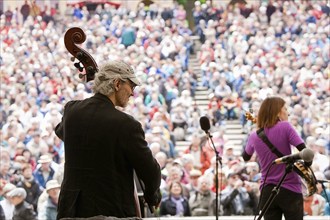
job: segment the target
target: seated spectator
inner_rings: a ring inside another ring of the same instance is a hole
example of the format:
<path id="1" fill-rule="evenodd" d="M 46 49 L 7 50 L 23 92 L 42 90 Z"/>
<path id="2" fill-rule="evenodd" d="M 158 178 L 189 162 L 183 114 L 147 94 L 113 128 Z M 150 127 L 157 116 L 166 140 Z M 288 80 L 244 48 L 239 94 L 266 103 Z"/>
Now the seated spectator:
<path id="1" fill-rule="evenodd" d="M 313 143 L 311 143 L 311 149 L 315 152 L 313 162 L 313 166 L 315 171 L 319 171 L 324 172 L 326 168 L 328 168 L 330 163 L 329 156 L 327 155 L 322 154 L 322 149 L 323 151 L 327 144 L 327 141 L 323 139 L 318 139 Z"/>
<path id="2" fill-rule="evenodd" d="M 228 185 L 226 187 L 221 193 L 220 202 L 221 206 L 220 210 L 223 210 L 223 215 L 227 216 L 236 215 L 251 215 L 252 211 L 249 210 L 248 203 L 250 202 L 250 198 L 245 187 L 243 185 L 243 181 L 240 179 L 238 174 L 234 173 L 229 173 L 227 176 Z"/>
<path id="3" fill-rule="evenodd" d="M 174 158 L 176 154 L 174 146 L 172 141 L 171 140 L 166 138 L 164 134 L 164 130 L 166 130 L 164 127 L 156 126 L 154 127 L 153 127 L 151 132 L 152 134 L 152 143 L 159 143 L 160 147 L 160 151 L 165 152 L 168 157 L 173 158 Z"/>
<path id="4" fill-rule="evenodd" d="M 190 172 L 193 168 L 194 170 L 194 159 L 193 155 L 188 153 L 189 154 L 185 154 L 181 155 L 180 160 L 182 164 L 182 170 L 184 174 L 185 179 L 183 183 L 185 184 L 189 184 L 190 180 Z"/>
<path id="5" fill-rule="evenodd" d="M 219 193 L 227 187 L 228 182 L 224 172 L 223 171 L 219 169 L 218 174 L 218 191 Z M 212 172 L 213 173 L 209 173 L 205 172 L 205 174 L 211 177 L 212 177 L 213 181 L 212 183 L 211 190 L 216 193 L 217 188 L 216 183 L 216 174 Z"/>
<path id="6" fill-rule="evenodd" d="M 215 96 L 220 100 L 221 100 L 226 97 L 232 93 L 232 91 L 229 85 L 227 85 L 226 80 L 225 78 L 221 78 L 220 80 L 220 84 L 215 87 L 214 92 Z"/>
<path id="7" fill-rule="evenodd" d="M 35 179 L 42 189 L 45 189 L 46 185 L 47 182 L 53 178 L 55 171 L 51 166 L 51 164 L 52 160 L 50 156 L 46 154 L 47 155 L 42 155 L 38 161 L 39 164 L 41 164 L 41 166 L 35 170 L 34 175 Z"/>
<path id="8" fill-rule="evenodd" d="M 5 214 L 3 209 L 0 203 L 0 218 L 1 220 L 5 220 L 6 218 L 5 219 Z"/>
<path id="9" fill-rule="evenodd" d="M 240 105 L 240 100 L 238 97 L 237 93 L 229 93 L 225 96 L 224 96 L 221 102 L 223 107 L 225 110 L 225 115 L 227 120 L 231 120 L 239 118 L 238 117 L 238 113 Z"/>
<path id="10" fill-rule="evenodd" d="M 217 100 L 214 100 L 209 104 L 208 115 L 210 115 L 211 122 L 213 126 L 219 126 L 222 122 L 225 116 L 222 114 L 221 110 L 221 106 L 218 102 Z"/>
<path id="11" fill-rule="evenodd" d="M 186 185 L 189 191 L 189 193 L 190 195 L 195 192 L 198 191 L 198 181 L 199 177 L 203 176 L 202 175 L 202 172 L 200 170 L 196 169 L 192 169 L 189 174 L 190 176 L 190 182 Z"/>
<path id="12" fill-rule="evenodd" d="M 306 196 L 304 196 L 304 212 L 305 216 L 322 216 L 324 215 L 325 207 L 326 200 L 320 195 L 316 193 L 308 197 Z"/>
<path id="13" fill-rule="evenodd" d="M 330 206 L 329 202 L 330 198 L 330 190 L 327 186 L 327 183 L 322 183 L 318 182 L 316 186 L 317 187 L 317 191 L 316 193 L 320 195 L 324 198 L 326 202 L 325 204 L 324 215 L 329 216 L 330 216 Z M 314 174 L 317 180 L 328 180 L 323 172 L 318 171 L 314 173 Z"/>
<path id="14" fill-rule="evenodd" d="M 183 106 L 181 102 L 177 102 L 172 104 L 173 107 L 170 113 L 171 113 L 171 120 L 173 124 L 173 130 L 175 130 L 177 128 L 181 128 L 184 130 L 186 129 L 187 125 L 187 117 L 186 110 Z"/>
<path id="15" fill-rule="evenodd" d="M 56 220 L 57 213 L 58 199 L 59 199 L 60 185 L 57 181 L 58 180 L 51 180 L 47 182 L 44 196 L 40 202 L 39 204 L 38 211 L 38 219 Z"/>
<path id="16" fill-rule="evenodd" d="M 213 201 L 215 197 L 215 193 L 211 190 L 212 182 L 212 180 L 208 177 L 210 176 L 201 176 L 198 180 L 198 190 L 194 192 L 192 192 L 189 201 L 189 205 L 191 209 L 192 216 L 209 216 L 213 215 L 213 210 L 212 201 Z"/>
<path id="17" fill-rule="evenodd" d="M 176 159 L 171 165 L 168 169 L 168 174 L 165 181 L 166 181 L 166 185 L 169 186 L 174 182 L 178 182 L 178 181 L 182 184 L 181 186 L 183 189 L 183 195 L 187 198 L 189 198 L 189 191 L 187 187 L 185 186 L 186 178 L 184 175 L 185 174 L 182 167 L 182 162 L 179 160 L 181 159 Z M 164 191 L 162 192 L 163 198 L 167 196 L 169 193 L 168 188 Z"/>
<path id="18" fill-rule="evenodd" d="M 7 195 L 10 200 L 13 205 L 14 203 L 15 208 L 14 210 L 12 219 L 14 220 L 18 219 L 31 220 L 36 220 L 36 215 L 33 209 L 33 206 L 27 202 L 25 200 L 27 195 L 26 191 L 22 188 L 18 187 L 9 192 Z"/>
<path id="19" fill-rule="evenodd" d="M 160 205 L 160 216 L 191 216 L 191 214 L 189 204 L 187 199 L 183 195 L 183 190 L 182 185 L 179 181 L 175 181 L 170 184 L 169 189 L 169 196 L 162 200 L 162 201 Z"/>
<path id="20" fill-rule="evenodd" d="M 32 170 L 32 166 L 29 164 L 25 164 L 22 168 L 22 177 L 21 181 L 17 183 L 17 187 L 21 187 L 25 189 L 27 193 L 26 202 L 27 202 L 33 205 L 34 211 L 37 211 L 37 202 L 39 197 L 41 193 L 40 187 L 39 185 L 34 178 Z"/>
<path id="21" fill-rule="evenodd" d="M 248 176 L 248 181 L 256 182 L 259 180 L 260 174 L 259 176 L 260 172 L 260 169 L 258 163 L 254 162 L 249 162 L 247 163 L 246 164 L 246 172 Z"/>
<path id="22" fill-rule="evenodd" d="M 31 165 L 32 169 L 32 171 L 34 171 L 37 165 L 37 164 L 34 157 L 33 158 L 31 153 L 28 149 L 24 149 L 22 153 L 22 154 L 25 158 L 26 161 Z"/>
<path id="23" fill-rule="evenodd" d="M 15 206 L 12 202 L 8 196 L 8 193 L 16 188 L 16 186 L 10 183 L 6 183 L 3 187 L 2 192 L 3 200 L 0 201 L 0 205 L 1 205 L 4 211 L 5 219 L 12 219 Z"/>
<path id="24" fill-rule="evenodd" d="M 201 137 L 196 133 L 194 134 L 193 134 L 191 138 L 191 142 L 189 146 L 184 152 L 185 154 L 189 154 L 188 153 L 192 155 L 194 159 L 194 161 L 193 167 L 196 169 L 200 169 L 204 174 L 204 171 L 210 167 L 211 160 L 212 156 L 213 158 L 214 152 L 211 147 L 208 146 L 206 137 Z"/>

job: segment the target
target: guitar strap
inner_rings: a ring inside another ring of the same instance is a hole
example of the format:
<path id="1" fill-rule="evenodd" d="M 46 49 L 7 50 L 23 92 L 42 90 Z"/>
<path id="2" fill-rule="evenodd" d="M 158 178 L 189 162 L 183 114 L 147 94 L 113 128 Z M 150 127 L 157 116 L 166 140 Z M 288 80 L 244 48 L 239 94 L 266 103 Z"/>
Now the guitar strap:
<path id="1" fill-rule="evenodd" d="M 264 143 L 268 146 L 271 151 L 279 157 L 279 158 L 284 156 L 269 140 L 264 131 L 264 128 L 261 128 L 257 130 L 257 133 L 258 137 L 262 139 Z"/>

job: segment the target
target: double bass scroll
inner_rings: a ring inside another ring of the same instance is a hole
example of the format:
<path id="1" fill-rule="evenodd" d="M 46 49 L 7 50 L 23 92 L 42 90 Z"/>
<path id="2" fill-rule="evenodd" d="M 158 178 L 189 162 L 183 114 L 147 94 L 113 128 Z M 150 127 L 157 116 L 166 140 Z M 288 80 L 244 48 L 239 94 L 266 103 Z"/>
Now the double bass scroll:
<path id="1" fill-rule="evenodd" d="M 72 27 L 66 31 L 64 38 L 64 42 L 67 49 L 73 56 L 72 61 L 74 62 L 75 58 L 76 59 L 80 62 L 76 62 L 74 65 L 81 73 L 79 74 L 79 78 L 83 78 L 87 82 L 93 80 L 96 72 L 98 71 L 98 68 L 96 63 L 92 56 L 85 50 L 75 44 L 82 44 L 86 39 L 86 35 L 82 29 L 78 27 Z M 83 66 L 80 65 L 82 64 Z"/>

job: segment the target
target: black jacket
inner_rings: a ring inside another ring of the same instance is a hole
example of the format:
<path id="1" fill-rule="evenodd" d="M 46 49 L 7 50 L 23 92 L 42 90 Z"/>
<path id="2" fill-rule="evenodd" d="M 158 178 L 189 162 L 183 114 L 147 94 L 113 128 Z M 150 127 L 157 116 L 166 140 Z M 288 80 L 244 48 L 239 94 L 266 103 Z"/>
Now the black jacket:
<path id="1" fill-rule="evenodd" d="M 168 197 L 163 200 L 162 201 L 160 207 L 160 216 L 175 216 L 176 214 L 176 205 L 171 199 L 171 197 Z M 183 216 L 191 216 L 191 213 L 189 205 L 188 200 L 184 198 L 184 199 L 182 202 L 183 207 L 184 211 Z"/>
<path id="2" fill-rule="evenodd" d="M 24 201 L 17 205 L 16 204 L 14 211 L 12 220 L 36 220 L 36 214 L 33 209 L 33 206 L 30 204 Z"/>
<path id="3" fill-rule="evenodd" d="M 25 189 L 27 193 L 27 196 L 25 200 L 26 201 L 34 206 L 34 211 L 37 211 L 37 205 L 39 197 L 41 193 L 40 187 L 38 183 L 36 182 L 34 178 L 30 180 L 24 180 L 24 179 L 19 182 L 18 181 L 17 187 L 21 187 Z"/>
<path id="4" fill-rule="evenodd" d="M 94 96 L 82 101 L 70 101 L 65 105 L 63 117 L 61 123 L 56 126 L 55 131 L 56 135 L 64 141 L 65 147 L 65 164 L 64 177 L 61 188 L 58 209 L 58 219 L 65 217 L 90 217 L 99 215 L 120 217 L 118 218 L 136 216 L 134 193 L 133 169 L 136 171 L 137 175 L 145 184 L 145 196 L 147 200 L 153 197 L 159 188 L 161 179 L 160 168 L 157 162 L 153 157 L 151 152 L 144 138 L 144 132 L 140 123 L 131 116 L 121 111 L 117 110 L 112 102 L 106 96 L 99 94 L 95 94 Z"/>

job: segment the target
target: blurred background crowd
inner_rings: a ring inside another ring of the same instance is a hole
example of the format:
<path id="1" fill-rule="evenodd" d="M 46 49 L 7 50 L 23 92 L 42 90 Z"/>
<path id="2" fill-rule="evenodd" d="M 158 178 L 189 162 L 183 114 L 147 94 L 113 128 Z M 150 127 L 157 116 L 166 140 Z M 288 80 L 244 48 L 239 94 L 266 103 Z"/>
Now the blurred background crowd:
<path id="1" fill-rule="evenodd" d="M 92 95 L 91 90 L 92 82 L 84 83 L 78 76 L 78 71 L 74 66 L 64 45 L 63 35 L 67 29 L 74 26 L 82 27 L 88 37 L 82 47 L 91 53 L 98 64 L 108 60 L 122 59 L 133 66 L 136 73 L 143 85 L 136 88 L 134 97 L 123 111 L 132 115 L 142 123 L 149 146 L 162 168 L 163 181 L 161 185 L 163 200 L 158 211 L 159 215 L 204 216 L 215 215 L 216 177 L 219 181 L 220 205 L 219 215 L 255 215 L 258 207 L 260 173 L 257 157 L 246 164 L 223 135 L 225 122 L 237 119 L 247 135 L 256 126 L 244 116 L 247 111 L 257 114 L 260 103 L 268 96 L 279 95 L 285 99 L 289 107 L 290 116 L 289 120 L 315 154 L 312 168 L 317 178 L 330 180 L 329 152 L 330 126 L 330 74 L 329 1 L 252 1 L 248 3 L 214 4 L 210 1 L 195 1 L 192 11 L 194 25 L 188 24 L 186 9 L 177 2 L 165 7 L 160 4 L 140 4 L 133 10 L 114 4 L 100 4 L 92 11 L 80 4 L 67 5 L 66 15 L 60 15 L 55 8 L 42 8 L 32 1 L 22 2 L 21 8 L 4 10 L 0 18 L 1 43 L 0 52 L 1 77 L 0 98 L 0 143 L 1 147 L 0 162 L 0 203 L 7 220 L 19 212 L 17 204 L 21 204 L 39 219 L 55 219 L 58 194 L 63 175 L 64 145 L 54 133 L 54 128 L 61 119 L 65 102 L 74 99 L 83 99 Z M 305 214 L 314 216 L 330 215 L 330 209 L 322 185 L 317 183 L 318 191 L 313 196 L 305 198 Z M 216 150 L 222 159 L 217 178 L 215 151 L 199 126 L 199 118 L 205 115 L 209 117 Z M 194 99 L 197 87 L 203 87 L 209 91 L 207 109 L 200 108 Z M 199 72 L 191 68 L 190 58 L 193 54 L 198 58 Z M 177 210 L 170 209 L 171 197 L 178 198 L 181 209 Z M 190 144 L 183 150 L 176 148 L 176 141 L 186 140 Z"/>

